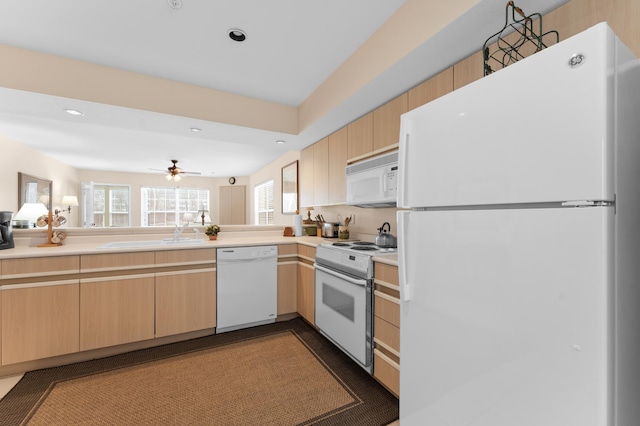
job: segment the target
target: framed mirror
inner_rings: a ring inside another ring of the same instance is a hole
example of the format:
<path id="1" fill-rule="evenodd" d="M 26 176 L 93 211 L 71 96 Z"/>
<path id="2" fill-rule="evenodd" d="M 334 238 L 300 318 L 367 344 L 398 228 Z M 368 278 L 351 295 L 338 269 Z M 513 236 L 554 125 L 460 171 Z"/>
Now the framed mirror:
<path id="1" fill-rule="evenodd" d="M 282 186 L 282 214 L 295 214 L 298 209 L 298 161 L 294 161 L 294 162 L 282 167 L 282 174 L 281 178 Z"/>
<path id="2" fill-rule="evenodd" d="M 18 172 L 18 211 L 24 203 L 37 203 L 39 202 L 45 205 L 49 211 L 51 211 L 52 195 L 52 181 L 35 177 L 24 173 Z"/>

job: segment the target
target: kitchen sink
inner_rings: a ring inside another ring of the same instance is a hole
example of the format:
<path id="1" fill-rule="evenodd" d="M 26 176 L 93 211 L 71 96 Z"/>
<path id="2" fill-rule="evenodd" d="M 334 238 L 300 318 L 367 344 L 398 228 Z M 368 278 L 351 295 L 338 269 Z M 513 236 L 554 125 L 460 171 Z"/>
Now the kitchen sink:
<path id="1" fill-rule="evenodd" d="M 176 240 L 169 238 L 168 239 L 158 240 L 148 240 L 126 241 L 121 241 L 113 242 L 97 247 L 97 249 L 108 249 L 129 248 L 152 247 L 181 246 L 204 245 L 206 240 L 198 239 L 183 238 Z"/>

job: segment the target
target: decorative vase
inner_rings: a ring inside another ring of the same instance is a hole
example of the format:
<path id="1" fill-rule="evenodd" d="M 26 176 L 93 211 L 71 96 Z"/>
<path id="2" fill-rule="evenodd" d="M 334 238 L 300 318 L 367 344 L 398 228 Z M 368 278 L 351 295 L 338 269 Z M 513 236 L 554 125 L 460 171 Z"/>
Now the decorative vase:
<path id="1" fill-rule="evenodd" d="M 209 235 L 209 240 L 217 240 L 217 235 Z"/>

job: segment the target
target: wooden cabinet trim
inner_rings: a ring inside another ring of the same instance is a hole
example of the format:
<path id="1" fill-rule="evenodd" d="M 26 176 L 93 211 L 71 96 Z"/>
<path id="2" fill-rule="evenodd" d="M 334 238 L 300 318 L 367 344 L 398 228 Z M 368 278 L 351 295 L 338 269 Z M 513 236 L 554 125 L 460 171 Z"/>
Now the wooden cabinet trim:
<path id="1" fill-rule="evenodd" d="M 161 272 L 156 272 L 154 275 L 158 277 L 167 276 L 184 275 L 201 273 L 208 272 L 216 272 L 216 268 L 201 268 L 199 269 L 177 270 L 173 271 Z M 139 276 L 141 275 L 135 275 L 137 276 L 135 277 Z"/>
<path id="2" fill-rule="evenodd" d="M 80 281 L 82 284 L 87 283 L 98 283 L 108 281 L 134 280 L 141 278 L 155 278 L 156 273 L 146 273 L 144 274 L 129 275 L 111 276 L 100 277 L 86 278 L 81 278 Z"/>
<path id="3" fill-rule="evenodd" d="M 48 287 L 62 285 L 75 284 L 79 283 L 79 279 L 74 279 L 56 281 L 36 282 L 29 283 L 15 284 L 1 285 L 0 290 L 8 290 L 25 288 L 44 287 Z"/>

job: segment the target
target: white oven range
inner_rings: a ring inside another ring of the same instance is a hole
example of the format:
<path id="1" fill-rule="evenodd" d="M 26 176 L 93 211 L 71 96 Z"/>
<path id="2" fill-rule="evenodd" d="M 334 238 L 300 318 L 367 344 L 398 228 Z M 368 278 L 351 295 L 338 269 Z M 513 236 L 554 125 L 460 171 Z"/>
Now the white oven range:
<path id="1" fill-rule="evenodd" d="M 395 249 L 382 249 L 369 242 L 342 242 L 318 245 L 316 249 L 315 266 L 315 324 L 321 333 L 342 350 L 371 375 L 373 372 L 373 281 L 374 273 L 372 256 L 395 253 Z"/>

